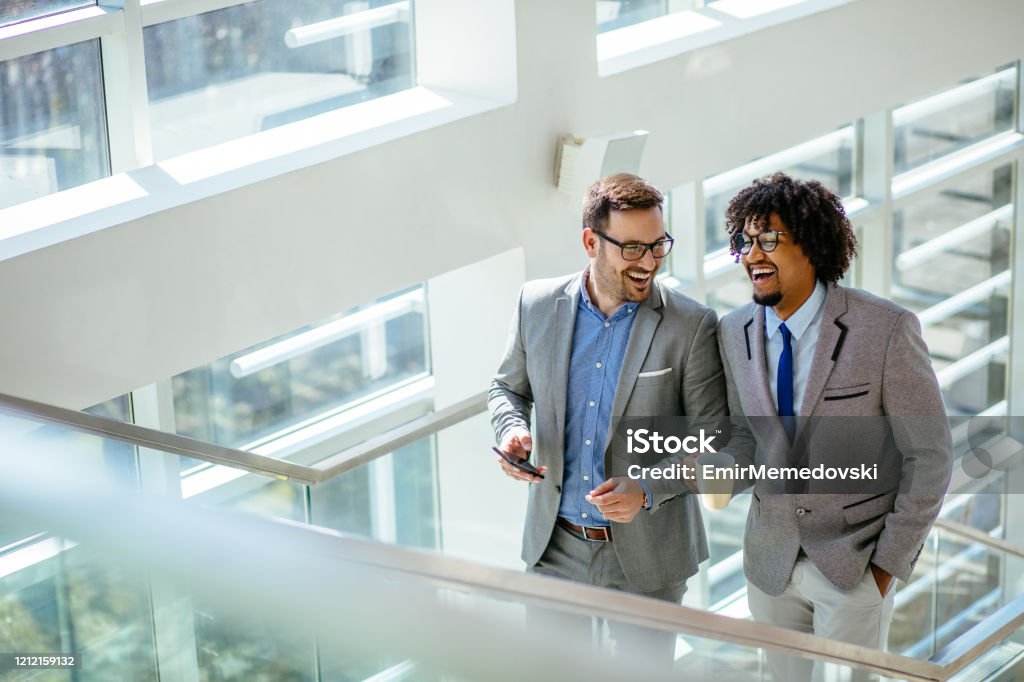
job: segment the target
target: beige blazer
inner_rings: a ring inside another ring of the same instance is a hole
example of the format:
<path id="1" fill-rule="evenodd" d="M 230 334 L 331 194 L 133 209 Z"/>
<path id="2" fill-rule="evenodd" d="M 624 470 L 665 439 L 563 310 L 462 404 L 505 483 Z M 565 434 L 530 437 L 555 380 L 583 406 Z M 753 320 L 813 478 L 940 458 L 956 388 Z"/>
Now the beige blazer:
<path id="1" fill-rule="evenodd" d="M 726 449 L 740 463 L 796 467 L 878 465 L 878 481 L 863 482 L 757 480 L 754 487 L 744 540 L 744 567 L 749 580 L 768 595 L 783 593 L 801 548 L 815 565 L 837 588 L 852 589 L 861 579 L 869 561 L 907 582 L 941 505 L 949 481 L 952 458 L 951 435 L 936 377 L 915 315 L 892 302 L 860 290 L 829 286 L 819 336 L 802 403 L 798 408 L 797 429 L 793 444 L 789 443 L 772 398 L 765 363 L 765 308 L 751 303 L 724 316 L 719 325 L 719 341 L 727 380 L 729 408 L 736 427 Z"/>

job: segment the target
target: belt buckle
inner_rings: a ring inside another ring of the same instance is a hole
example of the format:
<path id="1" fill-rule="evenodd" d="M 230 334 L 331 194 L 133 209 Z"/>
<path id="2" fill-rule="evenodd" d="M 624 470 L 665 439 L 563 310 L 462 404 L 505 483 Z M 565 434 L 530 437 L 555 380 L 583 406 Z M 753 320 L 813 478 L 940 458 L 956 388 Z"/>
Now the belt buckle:
<path id="1" fill-rule="evenodd" d="M 611 542 L 610 532 L 610 528 L 605 526 L 599 527 L 585 527 L 584 525 L 582 534 L 587 541 L 592 542 Z M 591 538 L 588 534 L 588 530 L 597 531 L 601 531 L 605 537 L 602 538 Z"/>

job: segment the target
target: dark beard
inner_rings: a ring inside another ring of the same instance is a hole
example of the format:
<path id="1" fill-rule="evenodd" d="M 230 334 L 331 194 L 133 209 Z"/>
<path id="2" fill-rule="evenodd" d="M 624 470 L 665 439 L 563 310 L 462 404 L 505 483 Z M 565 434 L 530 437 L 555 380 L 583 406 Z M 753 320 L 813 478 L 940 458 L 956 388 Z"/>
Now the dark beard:
<path id="1" fill-rule="evenodd" d="M 753 300 L 756 304 L 771 307 L 778 305 L 782 299 L 782 293 L 778 291 L 762 295 L 753 294 Z"/>

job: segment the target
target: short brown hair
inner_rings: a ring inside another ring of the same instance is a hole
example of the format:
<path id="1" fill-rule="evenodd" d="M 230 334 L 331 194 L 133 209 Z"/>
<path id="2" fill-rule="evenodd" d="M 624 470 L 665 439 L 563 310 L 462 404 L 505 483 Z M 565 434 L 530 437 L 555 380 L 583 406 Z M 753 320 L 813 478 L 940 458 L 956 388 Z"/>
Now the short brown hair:
<path id="1" fill-rule="evenodd" d="M 589 187 L 585 194 L 582 207 L 582 226 L 594 230 L 603 230 L 606 226 L 611 210 L 620 211 L 658 207 L 660 211 L 664 200 L 664 195 L 656 188 L 645 180 L 635 175 L 627 173 L 617 173 L 598 181 Z"/>

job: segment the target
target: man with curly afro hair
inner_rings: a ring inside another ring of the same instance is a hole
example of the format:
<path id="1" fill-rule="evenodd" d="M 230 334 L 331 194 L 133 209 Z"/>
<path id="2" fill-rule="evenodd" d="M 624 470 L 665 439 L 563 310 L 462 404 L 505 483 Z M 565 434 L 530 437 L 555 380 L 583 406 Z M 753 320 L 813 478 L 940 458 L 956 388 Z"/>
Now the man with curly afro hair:
<path id="1" fill-rule="evenodd" d="M 734 420 L 733 437 L 722 450 L 733 455 L 740 467 L 755 465 L 790 476 L 755 480 L 744 540 L 744 562 L 750 611 L 755 620 L 884 650 L 893 613 L 893 578 L 907 582 L 941 505 L 951 472 L 952 443 L 940 390 L 916 316 L 895 303 L 839 284 L 856 252 L 856 238 L 840 199 L 817 181 L 801 181 L 778 172 L 738 192 L 725 212 L 732 251 L 752 282 L 753 302 L 722 317 L 718 338 L 726 376 L 729 408 Z M 835 665 L 767 652 L 775 680 L 872 679 L 870 673 L 836 669 Z M 827 479 L 824 471 L 857 470 L 862 472 L 858 480 Z"/>

